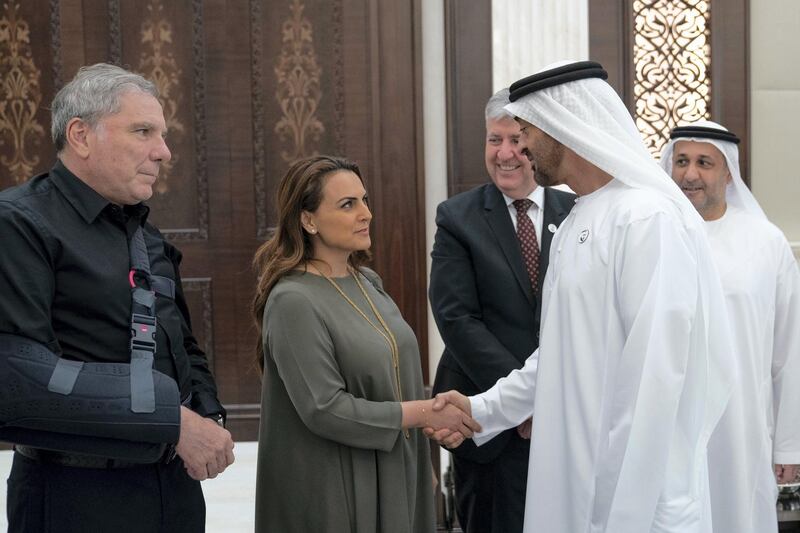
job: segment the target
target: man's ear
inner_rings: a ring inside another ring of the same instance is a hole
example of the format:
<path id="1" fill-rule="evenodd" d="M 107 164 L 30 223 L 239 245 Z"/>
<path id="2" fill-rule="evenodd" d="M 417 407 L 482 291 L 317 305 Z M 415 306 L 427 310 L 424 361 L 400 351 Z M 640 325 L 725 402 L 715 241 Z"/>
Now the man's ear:
<path id="1" fill-rule="evenodd" d="M 92 128 L 81 118 L 75 117 L 68 122 L 66 128 L 66 143 L 77 156 L 82 159 L 87 159 L 90 154 L 89 137 Z"/>

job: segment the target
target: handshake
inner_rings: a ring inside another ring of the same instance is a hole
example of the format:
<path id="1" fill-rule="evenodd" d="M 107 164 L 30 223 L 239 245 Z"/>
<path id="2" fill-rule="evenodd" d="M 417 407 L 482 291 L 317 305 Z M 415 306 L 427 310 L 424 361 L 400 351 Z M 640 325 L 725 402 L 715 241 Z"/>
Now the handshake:
<path id="1" fill-rule="evenodd" d="M 408 404 L 416 404 L 417 410 L 413 427 L 422 427 L 425 435 L 429 438 L 450 449 L 456 448 L 462 444 L 465 439 L 472 438 L 473 434 L 482 431 L 481 427 L 472 417 L 470 399 L 454 389 L 446 392 L 437 394 L 434 399 L 415 402 L 408 402 Z M 528 418 L 516 428 L 518 435 L 523 439 L 530 439 L 532 431 L 532 419 Z"/>
<path id="2" fill-rule="evenodd" d="M 456 448 L 466 439 L 472 437 L 475 432 L 481 432 L 481 427 L 471 416 L 471 405 L 469 399 L 455 390 L 439 394 L 433 399 L 420 402 L 421 414 L 419 422 L 415 426 L 422 427 L 425 435 L 448 448 Z"/>

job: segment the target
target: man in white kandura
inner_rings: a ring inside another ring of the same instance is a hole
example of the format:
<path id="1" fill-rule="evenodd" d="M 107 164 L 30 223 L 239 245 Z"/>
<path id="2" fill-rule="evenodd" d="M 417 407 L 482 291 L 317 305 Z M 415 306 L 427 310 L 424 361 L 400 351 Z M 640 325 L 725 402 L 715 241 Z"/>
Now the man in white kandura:
<path id="1" fill-rule="evenodd" d="M 794 481 L 800 459 L 800 339 L 800 272 L 788 242 L 781 231 L 768 221 L 763 211 L 742 180 L 739 169 L 738 138 L 718 123 L 702 121 L 687 126 L 675 128 L 662 152 L 661 165 L 672 177 L 703 218 L 725 296 L 740 378 L 739 386 L 734 391 L 727 409 L 709 444 L 709 465 L 714 533 L 777 533 L 776 499 L 777 491 L 773 467 L 780 483 Z"/>
<path id="2" fill-rule="evenodd" d="M 625 106 L 605 80 L 608 75 L 597 62 L 580 62 L 559 65 L 512 84 L 508 111 L 518 118 L 539 185 L 567 184 L 580 198 L 554 236 L 544 288 L 540 347 L 520 369 L 499 380 L 492 389 L 468 399 L 453 391 L 438 395 L 438 407 L 449 401 L 469 411 L 484 429 L 474 437 L 479 444 L 533 416 L 533 426 L 524 527 L 525 533 L 706 533 L 711 531 L 706 448 L 709 438 L 725 408 L 736 377 L 722 293 L 701 220 L 690 203 L 649 154 Z M 435 434 L 446 445 L 450 436 Z"/>

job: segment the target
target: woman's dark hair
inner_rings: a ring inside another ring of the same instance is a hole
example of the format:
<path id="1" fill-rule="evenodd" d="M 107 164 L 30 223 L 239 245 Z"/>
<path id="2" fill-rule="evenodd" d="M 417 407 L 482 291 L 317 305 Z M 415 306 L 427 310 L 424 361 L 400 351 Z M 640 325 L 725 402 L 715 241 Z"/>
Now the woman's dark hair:
<path id="1" fill-rule="evenodd" d="M 266 301 L 275 284 L 287 273 L 311 261 L 313 251 L 309 235 L 301 225 L 301 215 L 302 211 L 315 212 L 321 204 L 326 177 L 337 171 L 348 171 L 354 173 L 363 181 L 360 170 L 356 163 L 336 156 L 316 155 L 299 160 L 290 167 L 279 184 L 276 201 L 277 215 L 277 226 L 271 238 L 257 249 L 253 261 L 253 266 L 257 276 L 257 285 L 251 308 L 258 332 L 258 340 L 256 351 L 259 368 L 264 370 L 263 336 L 262 330 Z M 369 250 L 353 252 L 349 257 L 350 266 L 356 269 L 370 260 Z"/>

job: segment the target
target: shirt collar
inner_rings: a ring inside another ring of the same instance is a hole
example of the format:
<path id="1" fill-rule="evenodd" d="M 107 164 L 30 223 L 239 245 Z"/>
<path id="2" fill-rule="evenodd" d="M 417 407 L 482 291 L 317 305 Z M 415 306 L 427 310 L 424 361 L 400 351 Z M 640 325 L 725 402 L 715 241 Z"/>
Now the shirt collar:
<path id="1" fill-rule="evenodd" d="M 537 208 L 542 209 L 544 202 L 544 187 L 538 185 L 527 197 Z M 505 194 L 506 193 L 501 193 L 505 201 L 506 205 L 510 208 L 515 200 Z"/>
<path id="2" fill-rule="evenodd" d="M 97 218 L 111 203 L 70 171 L 59 159 L 50 173 L 51 180 L 73 207 L 83 218 L 87 224 L 93 223 Z M 140 203 L 133 206 L 126 206 L 125 211 L 129 214 L 140 216 L 143 224 L 146 219 L 150 208 Z"/>

